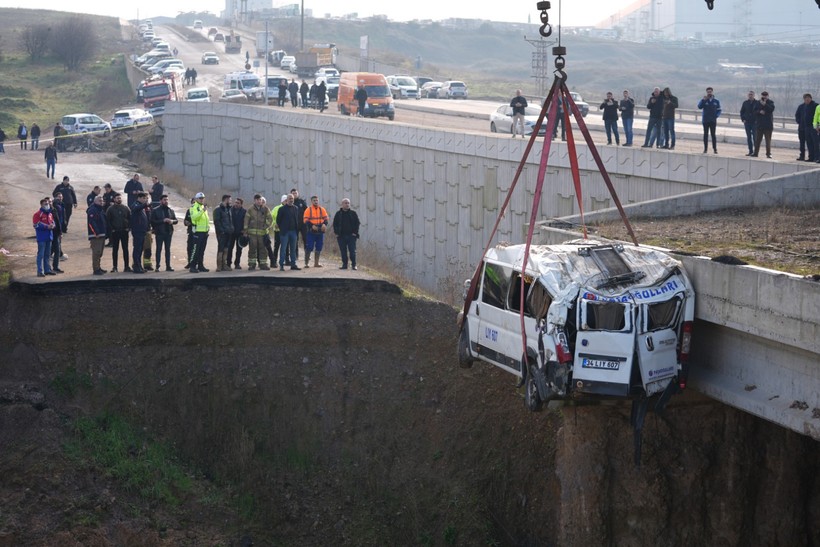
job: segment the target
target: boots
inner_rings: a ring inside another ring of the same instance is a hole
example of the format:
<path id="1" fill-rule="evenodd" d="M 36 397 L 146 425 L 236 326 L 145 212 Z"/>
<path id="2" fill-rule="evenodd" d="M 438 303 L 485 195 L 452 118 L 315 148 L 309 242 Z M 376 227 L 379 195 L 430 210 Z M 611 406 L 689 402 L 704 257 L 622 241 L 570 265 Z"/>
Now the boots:
<path id="1" fill-rule="evenodd" d="M 309 262 L 311 253 L 309 251 L 305 251 L 305 268 L 309 268 L 310 266 Z"/>
<path id="2" fill-rule="evenodd" d="M 217 263 L 216 272 L 220 272 L 224 270 L 224 254 L 221 250 L 217 253 L 217 257 L 216 261 Z"/>
<path id="3" fill-rule="evenodd" d="M 231 263 L 228 256 L 228 253 L 223 251 L 221 265 L 222 263 L 222 271 L 230 271 L 232 270 L 231 265 Z"/>
<path id="4" fill-rule="evenodd" d="M 316 251 L 314 257 L 314 267 L 319 268 L 324 267 L 319 263 L 320 255 L 321 253 L 318 251 Z"/>

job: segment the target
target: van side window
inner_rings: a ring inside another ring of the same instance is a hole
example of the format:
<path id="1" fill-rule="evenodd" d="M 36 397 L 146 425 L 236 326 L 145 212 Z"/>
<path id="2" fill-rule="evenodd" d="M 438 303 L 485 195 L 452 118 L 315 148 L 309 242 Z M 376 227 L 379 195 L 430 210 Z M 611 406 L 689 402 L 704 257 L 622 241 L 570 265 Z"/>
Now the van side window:
<path id="1" fill-rule="evenodd" d="M 485 266 L 483 279 L 482 300 L 483 302 L 499 308 L 504 309 L 512 272 L 511 268 L 489 263 Z"/>
<path id="2" fill-rule="evenodd" d="M 508 307 L 511 311 L 520 312 L 521 288 L 521 273 L 516 271 L 513 274 L 509 294 L 508 303 Z M 528 297 L 531 289 L 533 280 L 531 276 L 524 275 L 524 295 L 525 303 L 524 314 L 529 317 L 533 316 L 532 311 Z"/>
<path id="3" fill-rule="evenodd" d="M 544 286 L 540 283 L 535 283 L 528 296 L 527 307 L 531 310 L 534 317 L 539 320 L 546 318 L 550 306 L 552 302 L 552 298 Z"/>

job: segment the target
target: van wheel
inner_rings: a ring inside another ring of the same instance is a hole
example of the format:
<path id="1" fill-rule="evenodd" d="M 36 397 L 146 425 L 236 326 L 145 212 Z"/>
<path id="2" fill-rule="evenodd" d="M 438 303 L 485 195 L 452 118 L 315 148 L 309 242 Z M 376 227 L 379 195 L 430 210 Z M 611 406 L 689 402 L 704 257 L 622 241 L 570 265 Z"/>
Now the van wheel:
<path id="1" fill-rule="evenodd" d="M 388 117 L 390 121 L 393 121 L 394 119 L 394 115 L 389 115 Z"/>
<path id="2" fill-rule="evenodd" d="M 108 129 L 105 129 L 103 133 L 104 138 L 105 137 L 109 136 L 110 132 Z"/>
<path id="3" fill-rule="evenodd" d="M 528 374 L 525 383 L 525 404 L 528 410 L 532 412 L 540 412 L 543 408 L 543 402 L 540 398 L 533 374 Z"/>
<path id="4" fill-rule="evenodd" d="M 461 368 L 471 368 L 474 362 L 471 356 L 470 349 L 470 341 L 468 329 L 468 325 L 464 325 L 459 336 L 458 349 L 458 363 Z"/>

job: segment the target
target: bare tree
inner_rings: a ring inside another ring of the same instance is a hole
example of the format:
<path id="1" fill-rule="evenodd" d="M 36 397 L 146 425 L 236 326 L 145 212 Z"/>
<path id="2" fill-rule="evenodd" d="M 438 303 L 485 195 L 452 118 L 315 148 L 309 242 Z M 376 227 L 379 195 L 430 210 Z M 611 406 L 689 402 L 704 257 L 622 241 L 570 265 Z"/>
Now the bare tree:
<path id="1" fill-rule="evenodd" d="M 74 15 L 58 24 L 52 34 L 51 47 L 53 55 L 62 61 L 66 69 L 73 70 L 79 67 L 82 63 L 91 59 L 96 54 L 98 47 L 98 40 L 93 23 L 90 18 L 79 15 Z"/>
<path id="2" fill-rule="evenodd" d="M 20 36 L 20 46 L 29 56 L 31 61 L 35 62 L 43 58 L 47 52 L 50 44 L 51 29 L 50 25 L 43 23 L 38 24 L 31 24 L 25 27 Z"/>

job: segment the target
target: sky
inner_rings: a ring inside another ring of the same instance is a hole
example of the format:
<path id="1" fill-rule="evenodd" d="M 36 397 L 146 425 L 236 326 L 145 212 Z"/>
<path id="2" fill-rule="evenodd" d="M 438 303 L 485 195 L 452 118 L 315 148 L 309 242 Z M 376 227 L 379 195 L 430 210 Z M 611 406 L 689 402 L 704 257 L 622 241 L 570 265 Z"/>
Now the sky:
<path id="1" fill-rule="evenodd" d="M 355 12 L 361 17 L 373 15 L 386 15 L 393 21 L 403 21 L 417 19 L 441 20 L 452 17 L 486 19 L 495 21 L 526 22 L 539 23 L 539 13 L 536 8 L 537 0 L 510 0 L 502 2 L 460 0 L 455 2 L 442 2 L 438 0 L 410 0 L 403 2 L 393 2 L 381 0 L 304 0 L 305 10 L 312 9 L 314 17 L 323 17 L 327 12 L 336 17 Z M 140 0 L 123 3 L 99 0 L 0 0 L 0 7 L 14 7 L 32 9 L 45 9 L 121 17 L 125 19 L 147 18 L 159 16 L 176 16 L 179 12 L 198 11 L 208 11 L 217 14 L 224 9 L 225 2 L 217 0 Z M 635 0 L 552 0 L 549 14 L 550 24 L 557 25 L 559 2 L 562 9 L 562 25 L 567 26 L 593 25 L 635 2 Z M 273 6 L 291 4 L 300 0 L 283 1 L 273 0 Z"/>

